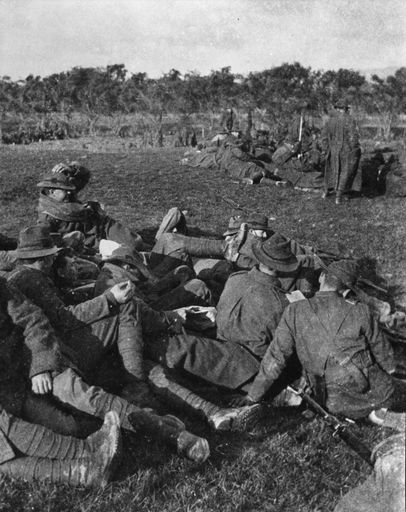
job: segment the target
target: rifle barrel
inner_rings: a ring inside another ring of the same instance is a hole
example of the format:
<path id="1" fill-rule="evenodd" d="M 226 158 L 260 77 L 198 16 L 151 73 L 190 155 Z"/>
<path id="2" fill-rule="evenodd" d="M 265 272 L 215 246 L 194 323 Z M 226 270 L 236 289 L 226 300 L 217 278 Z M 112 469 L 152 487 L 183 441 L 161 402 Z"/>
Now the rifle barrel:
<path id="1" fill-rule="evenodd" d="M 316 412 L 321 415 L 327 424 L 332 427 L 339 437 L 343 440 L 365 461 L 372 466 L 371 455 L 371 450 L 360 440 L 348 430 L 348 426 L 326 410 L 316 401 L 303 391 L 297 390 L 288 385 L 288 389 L 296 394 L 300 395 L 307 404 Z"/>

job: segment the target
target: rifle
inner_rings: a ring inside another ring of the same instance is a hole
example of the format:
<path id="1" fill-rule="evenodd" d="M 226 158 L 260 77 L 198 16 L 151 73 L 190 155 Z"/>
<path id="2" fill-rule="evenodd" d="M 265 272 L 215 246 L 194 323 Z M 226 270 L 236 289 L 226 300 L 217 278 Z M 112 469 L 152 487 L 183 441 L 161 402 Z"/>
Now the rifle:
<path id="1" fill-rule="evenodd" d="M 236 202 L 230 198 L 225 196 L 220 196 L 222 200 L 230 206 L 235 209 L 241 210 L 243 213 L 248 214 L 253 213 L 250 210 L 240 205 Z"/>
<path id="2" fill-rule="evenodd" d="M 346 442 L 349 447 L 353 450 L 366 462 L 370 465 L 373 466 L 371 459 L 371 450 L 359 439 L 348 430 L 348 427 L 355 422 L 347 418 L 341 420 L 327 411 L 321 405 L 302 390 L 298 390 L 290 386 L 287 389 L 301 397 L 315 412 L 321 416 L 327 425 L 333 429 L 333 436 L 337 435 Z"/>
<path id="3" fill-rule="evenodd" d="M 320 258 L 325 258 L 334 261 L 354 259 L 349 255 L 343 255 L 335 253 L 321 249 L 315 249 L 315 254 Z M 359 277 L 357 280 L 358 283 L 363 284 L 380 292 L 387 294 L 388 290 L 384 288 L 377 285 L 371 281 L 365 278 Z"/>

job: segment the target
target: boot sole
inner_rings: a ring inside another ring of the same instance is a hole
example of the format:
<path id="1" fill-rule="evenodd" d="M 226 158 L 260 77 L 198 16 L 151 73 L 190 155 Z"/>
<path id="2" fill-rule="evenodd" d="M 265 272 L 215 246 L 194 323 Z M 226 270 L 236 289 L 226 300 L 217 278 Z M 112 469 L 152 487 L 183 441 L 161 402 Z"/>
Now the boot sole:
<path id="1" fill-rule="evenodd" d="M 255 426 L 258 421 L 260 417 L 262 412 L 262 408 L 260 404 L 256 404 L 248 407 L 248 409 L 232 419 L 230 427 L 232 431 L 240 431 L 240 432 L 249 430 Z"/>

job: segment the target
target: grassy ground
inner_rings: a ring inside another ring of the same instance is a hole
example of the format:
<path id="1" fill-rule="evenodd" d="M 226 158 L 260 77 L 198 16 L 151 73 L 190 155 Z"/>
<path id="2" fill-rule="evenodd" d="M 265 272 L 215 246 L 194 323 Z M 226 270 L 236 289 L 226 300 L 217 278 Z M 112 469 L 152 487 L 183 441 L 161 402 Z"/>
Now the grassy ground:
<path id="1" fill-rule="evenodd" d="M 404 300 L 406 273 L 403 262 L 406 236 L 404 199 L 357 197 L 347 205 L 335 206 L 331 200 L 324 201 L 315 194 L 262 186 L 245 186 L 233 183 L 217 171 L 192 169 L 178 165 L 183 150 L 151 150 L 143 152 L 121 153 L 103 152 L 103 146 L 92 152 L 80 145 L 76 148 L 41 149 L 41 146 L 0 148 L 0 232 L 16 237 L 19 229 L 35 221 L 35 210 L 38 191 L 35 186 L 42 174 L 60 161 L 79 159 L 93 171 L 91 183 L 83 193 L 83 198 L 100 200 L 113 217 L 121 218 L 148 238 L 168 208 L 177 205 L 188 211 L 189 222 L 214 235 L 223 232 L 230 215 L 238 213 L 223 198 L 230 199 L 251 211 L 262 212 L 273 218 L 275 229 L 300 241 L 335 250 L 343 246 L 365 261 L 367 278 L 378 274 L 392 286 L 398 302 Z M 191 417 L 182 417 L 189 428 L 209 439 L 212 456 L 206 464 L 200 467 L 178 457 L 169 450 L 150 441 L 129 436 L 125 440 L 125 460 L 115 483 L 103 492 L 78 490 L 44 484 L 27 484 L 0 478 L 0 511 L 104 511 L 117 510 L 121 512 L 166 511 L 331 511 L 341 495 L 366 477 L 371 469 L 355 455 L 317 419 L 307 420 L 295 411 L 272 410 L 268 412 L 251 434 L 215 434 Z M 355 427 L 355 432 L 371 446 L 385 434 L 365 425 Z"/>

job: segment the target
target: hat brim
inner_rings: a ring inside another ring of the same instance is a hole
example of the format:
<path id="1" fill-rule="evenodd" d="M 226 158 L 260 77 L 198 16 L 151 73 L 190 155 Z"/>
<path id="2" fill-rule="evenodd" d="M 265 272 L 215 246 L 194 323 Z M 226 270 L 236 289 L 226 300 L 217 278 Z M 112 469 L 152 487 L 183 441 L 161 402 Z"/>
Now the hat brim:
<path id="1" fill-rule="evenodd" d="M 289 259 L 285 260 L 278 260 L 271 258 L 264 252 L 262 248 L 262 244 L 257 244 L 252 246 L 252 250 L 254 255 L 258 262 L 263 264 L 268 267 L 273 269 L 278 270 L 285 272 L 294 272 L 299 268 L 300 264 L 295 255 L 292 255 Z"/>
<path id="2" fill-rule="evenodd" d="M 55 246 L 50 248 L 44 249 L 38 249 L 34 250 L 26 249 L 21 249 L 17 248 L 14 253 L 18 259 L 32 259 L 56 254 L 64 250 Z"/>
<path id="3" fill-rule="evenodd" d="M 42 188 L 58 189 L 70 191 L 75 191 L 76 187 L 72 185 L 58 184 L 54 183 L 52 184 L 46 181 L 42 181 L 37 184 L 37 187 Z"/>

